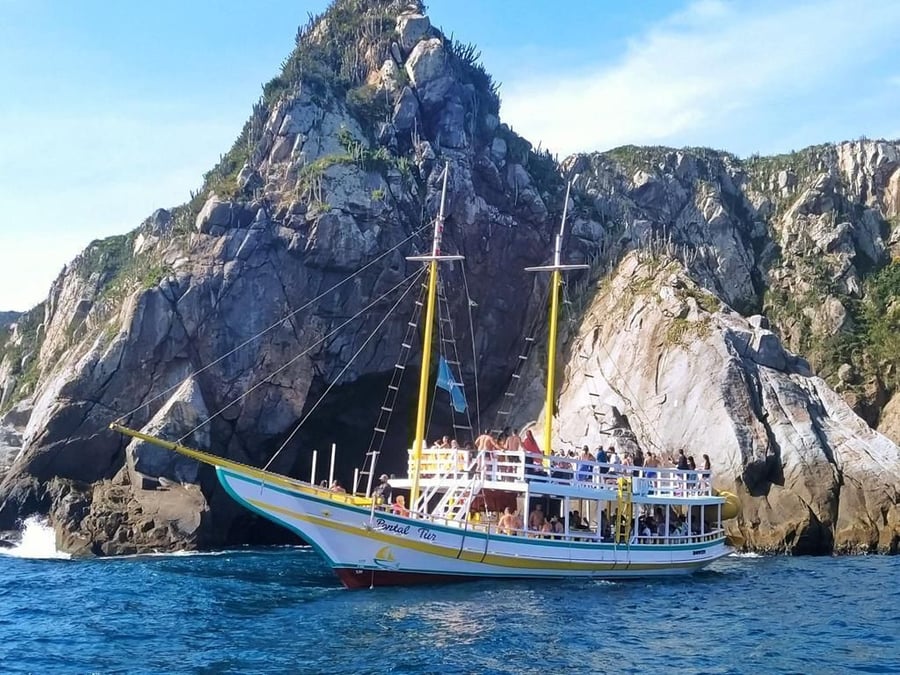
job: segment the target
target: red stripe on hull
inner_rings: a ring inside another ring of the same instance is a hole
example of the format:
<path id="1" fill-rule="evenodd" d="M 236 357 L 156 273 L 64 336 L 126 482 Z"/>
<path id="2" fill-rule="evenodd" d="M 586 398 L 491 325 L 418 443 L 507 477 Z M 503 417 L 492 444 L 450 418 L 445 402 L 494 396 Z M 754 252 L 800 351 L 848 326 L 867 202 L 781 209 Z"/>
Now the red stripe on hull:
<path id="1" fill-rule="evenodd" d="M 437 574 L 393 571 L 389 570 L 373 570 L 350 568 L 335 568 L 335 573 L 347 589 L 355 589 L 386 586 L 397 586 L 448 583 L 454 583 L 477 580 L 479 577 L 460 575 Z"/>

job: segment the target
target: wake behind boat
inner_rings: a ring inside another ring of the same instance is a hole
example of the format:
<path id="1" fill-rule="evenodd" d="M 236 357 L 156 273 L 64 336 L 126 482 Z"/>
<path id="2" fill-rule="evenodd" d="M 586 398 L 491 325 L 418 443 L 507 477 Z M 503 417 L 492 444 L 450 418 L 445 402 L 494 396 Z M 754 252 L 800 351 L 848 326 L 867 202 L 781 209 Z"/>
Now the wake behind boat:
<path id="1" fill-rule="evenodd" d="M 635 466 L 586 453 L 579 458 L 553 454 L 552 426 L 555 395 L 556 344 L 562 272 L 588 266 L 562 264 L 561 249 L 566 213 L 555 241 L 553 264 L 529 269 L 550 274 L 550 316 L 543 451 L 530 434 L 526 442 L 500 445 L 488 433 L 477 438 L 474 448 L 462 448 L 450 439 L 426 448 L 426 417 L 434 381 L 430 378 L 433 342 L 441 344 L 436 386 L 449 392 L 450 408 L 463 415 L 467 409 L 452 332 L 443 326 L 450 318 L 440 315 L 440 306 L 448 304 L 439 284 L 439 265 L 464 258 L 441 253 L 447 178 L 445 168 L 440 209 L 429 255 L 406 258 L 422 264 L 427 277 L 423 300 L 415 304 L 424 307 L 422 354 L 413 448 L 408 450 L 408 476 L 395 479 L 384 475 L 374 484 L 381 445 L 374 442 L 350 494 L 315 484 L 315 469 L 309 482 L 241 464 L 119 425 L 112 429 L 212 465 L 224 489 L 243 506 L 297 533 L 320 553 L 347 587 L 354 588 L 482 578 L 641 577 L 690 574 L 728 553 L 722 521 L 738 514 L 734 496 L 714 491 L 709 471 Z M 398 363 L 381 410 L 387 420 L 376 425 L 375 436 L 383 440 L 405 365 Z M 407 358 L 419 324 L 410 320 L 411 331 L 402 346 Z M 472 431 L 471 422 L 453 425 L 454 430 Z"/>

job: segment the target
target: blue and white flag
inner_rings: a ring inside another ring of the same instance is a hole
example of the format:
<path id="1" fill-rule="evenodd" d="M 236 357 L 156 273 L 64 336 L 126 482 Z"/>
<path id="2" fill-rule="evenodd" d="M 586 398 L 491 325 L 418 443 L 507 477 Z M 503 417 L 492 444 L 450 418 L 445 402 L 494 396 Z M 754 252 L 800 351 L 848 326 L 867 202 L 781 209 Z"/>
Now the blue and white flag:
<path id="1" fill-rule="evenodd" d="M 456 412 L 461 413 L 466 411 L 467 406 L 462 384 L 455 381 L 452 374 L 448 363 L 442 355 L 439 362 L 437 381 L 437 386 L 449 392 L 450 394 L 452 406 Z"/>

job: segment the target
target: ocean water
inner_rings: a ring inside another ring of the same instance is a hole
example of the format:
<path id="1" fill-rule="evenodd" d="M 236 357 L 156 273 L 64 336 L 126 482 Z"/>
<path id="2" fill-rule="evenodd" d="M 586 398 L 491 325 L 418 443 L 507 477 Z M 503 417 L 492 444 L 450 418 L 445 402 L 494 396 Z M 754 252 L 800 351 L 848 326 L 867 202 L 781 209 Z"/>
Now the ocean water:
<path id="1" fill-rule="evenodd" d="M 83 561 L 65 559 L 54 551 L 50 530 L 31 520 L 20 545 L 0 556 L 0 672 L 63 673 L 648 673 L 877 673 L 900 672 L 900 557 L 807 558 L 731 556 L 689 579 L 609 583 L 596 581 L 488 582 L 413 588 L 346 591 L 314 552 L 306 548 L 254 549 L 190 555 L 166 555 Z"/>

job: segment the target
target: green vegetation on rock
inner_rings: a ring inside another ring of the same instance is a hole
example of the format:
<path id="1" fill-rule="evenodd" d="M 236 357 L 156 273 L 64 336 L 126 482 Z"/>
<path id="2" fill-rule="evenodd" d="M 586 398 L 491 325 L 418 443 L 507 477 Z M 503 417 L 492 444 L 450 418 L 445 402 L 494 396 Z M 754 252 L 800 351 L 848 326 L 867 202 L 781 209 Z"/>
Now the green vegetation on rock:
<path id="1" fill-rule="evenodd" d="M 41 303 L 22 315 L 16 322 L 16 341 L 12 340 L 11 331 L 3 330 L 4 339 L 0 347 L 0 363 L 8 363 L 9 372 L 15 379 L 15 387 L 0 412 L 4 412 L 33 392 L 40 373 L 38 355 L 44 340 L 44 322 L 46 303 Z"/>

